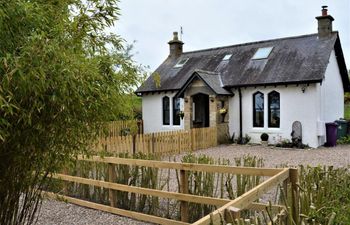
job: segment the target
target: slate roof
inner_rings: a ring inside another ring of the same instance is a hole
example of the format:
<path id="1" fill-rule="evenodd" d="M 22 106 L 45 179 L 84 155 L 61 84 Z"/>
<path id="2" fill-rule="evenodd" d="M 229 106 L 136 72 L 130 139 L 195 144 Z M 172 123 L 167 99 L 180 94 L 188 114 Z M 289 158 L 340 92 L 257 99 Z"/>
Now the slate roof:
<path id="1" fill-rule="evenodd" d="M 306 83 L 322 82 L 329 60 L 330 54 L 334 48 L 337 58 L 339 67 L 342 77 L 345 92 L 350 89 L 350 84 L 340 43 L 338 32 L 333 32 L 328 38 L 318 38 L 317 34 L 307 35 L 256 42 L 202 50 L 189 52 L 185 52 L 178 58 L 169 57 L 157 68 L 155 72 L 160 74 L 161 82 L 160 87 L 156 87 L 153 77 L 149 77 L 136 93 L 152 92 L 159 91 L 180 90 L 196 71 L 205 80 L 217 87 L 217 76 L 210 76 L 201 71 L 210 71 L 220 76 L 222 84 L 219 88 L 223 88 L 269 85 Z M 273 47 L 272 51 L 267 59 L 252 60 L 252 58 L 256 51 L 263 47 Z M 174 67 L 179 60 L 187 58 L 189 59 L 183 67 Z M 230 60 L 225 61 L 221 60 L 228 54 L 232 54 Z"/>

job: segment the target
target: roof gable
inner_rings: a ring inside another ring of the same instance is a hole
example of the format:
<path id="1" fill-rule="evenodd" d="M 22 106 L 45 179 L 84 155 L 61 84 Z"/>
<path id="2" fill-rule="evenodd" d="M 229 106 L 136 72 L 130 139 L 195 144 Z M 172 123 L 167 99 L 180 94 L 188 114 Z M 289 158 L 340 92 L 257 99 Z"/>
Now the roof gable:
<path id="1" fill-rule="evenodd" d="M 220 75 L 217 73 L 209 72 L 211 71 L 196 70 L 192 75 L 186 82 L 178 92 L 176 96 L 182 96 L 185 91 L 195 79 L 196 78 L 204 82 L 205 85 L 210 88 L 211 91 L 217 95 L 232 95 L 232 93 L 224 88 L 223 87 Z"/>

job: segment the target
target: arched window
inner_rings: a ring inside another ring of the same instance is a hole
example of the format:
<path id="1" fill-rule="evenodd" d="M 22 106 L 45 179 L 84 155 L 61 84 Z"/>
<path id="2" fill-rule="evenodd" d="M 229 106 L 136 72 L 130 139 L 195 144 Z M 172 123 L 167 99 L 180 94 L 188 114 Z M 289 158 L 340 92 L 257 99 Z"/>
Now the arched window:
<path id="1" fill-rule="evenodd" d="M 256 92 L 253 96 L 253 126 L 256 127 L 264 127 L 264 94 L 260 92 Z"/>
<path id="2" fill-rule="evenodd" d="M 180 109 L 180 98 L 173 98 L 173 125 L 180 125 L 180 115 L 179 117 Z"/>
<path id="3" fill-rule="evenodd" d="M 280 95 L 278 92 L 274 91 L 273 91 L 268 94 L 268 125 L 269 127 L 278 128 L 280 127 Z"/>
<path id="4" fill-rule="evenodd" d="M 170 104 L 169 97 L 165 96 L 165 98 L 164 96 L 162 100 L 163 116 L 163 125 L 170 125 Z"/>

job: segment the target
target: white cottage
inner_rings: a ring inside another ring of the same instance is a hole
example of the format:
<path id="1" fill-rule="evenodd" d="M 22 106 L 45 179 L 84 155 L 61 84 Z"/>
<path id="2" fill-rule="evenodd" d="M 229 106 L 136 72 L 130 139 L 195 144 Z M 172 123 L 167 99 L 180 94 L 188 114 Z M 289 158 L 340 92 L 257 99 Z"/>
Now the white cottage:
<path id="1" fill-rule="evenodd" d="M 344 92 L 350 91 L 350 84 L 338 32 L 332 30 L 333 17 L 327 14 L 327 8 L 322 8 L 322 16 L 316 17 L 318 24 L 318 33 L 314 34 L 248 43 L 189 52 L 182 52 L 183 43 L 175 31 L 173 39 L 168 43 L 170 47 L 170 55 L 145 82 L 136 92 L 142 99 L 142 109 L 145 133 L 204 127 L 217 127 L 221 136 L 240 137 L 250 135 L 252 143 L 260 143 L 260 134 L 265 133 L 269 134 L 269 142 L 274 144 L 286 139 L 291 140 L 292 122 L 299 121 L 302 127 L 302 142 L 314 148 L 324 144 L 326 140 L 325 131 L 325 123 L 334 121 L 344 116 Z M 183 111 L 184 117 L 180 118 Z"/>

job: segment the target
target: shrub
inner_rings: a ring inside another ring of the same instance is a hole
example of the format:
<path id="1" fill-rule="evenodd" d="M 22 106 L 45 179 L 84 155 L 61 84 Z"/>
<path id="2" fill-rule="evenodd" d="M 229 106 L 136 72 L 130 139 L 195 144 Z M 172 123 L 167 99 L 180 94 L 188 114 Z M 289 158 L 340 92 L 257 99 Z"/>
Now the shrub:
<path id="1" fill-rule="evenodd" d="M 233 143 L 242 144 L 248 144 L 250 142 L 251 138 L 247 133 L 245 136 L 241 138 L 239 137 L 233 141 L 235 142 Z"/>
<path id="2" fill-rule="evenodd" d="M 276 147 L 287 148 L 294 148 L 301 149 L 310 148 L 309 146 L 298 142 L 291 142 L 287 139 L 281 142 L 276 144 Z"/>
<path id="3" fill-rule="evenodd" d="M 262 133 L 260 137 L 261 139 L 261 141 L 268 141 L 269 137 L 270 136 L 266 133 Z"/>
<path id="4" fill-rule="evenodd" d="M 337 144 L 350 144 L 350 135 L 343 137 L 337 140 Z"/>

